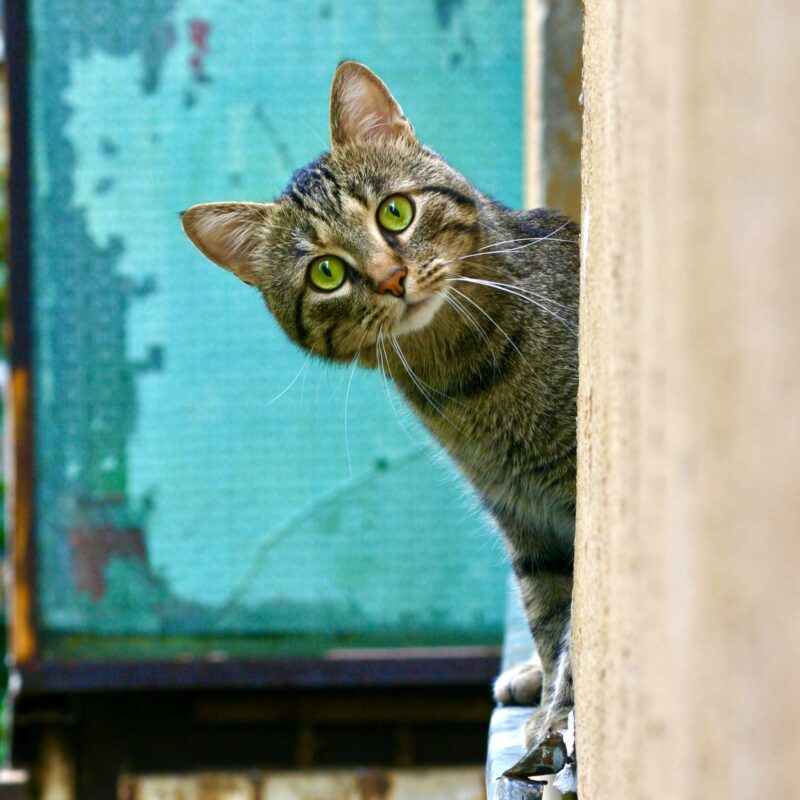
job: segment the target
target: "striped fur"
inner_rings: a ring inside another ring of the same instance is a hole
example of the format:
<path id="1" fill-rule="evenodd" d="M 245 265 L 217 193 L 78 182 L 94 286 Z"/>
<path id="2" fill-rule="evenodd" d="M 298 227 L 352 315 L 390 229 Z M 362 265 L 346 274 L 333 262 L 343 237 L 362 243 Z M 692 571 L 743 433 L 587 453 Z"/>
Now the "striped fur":
<path id="1" fill-rule="evenodd" d="M 529 730 L 532 744 L 563 723 L 572 700 L 568 647 L 575 511 L 577 340 L 579 257 L 577 225 L 549 210 L 513 211 L 492 200 L 419 142 L 386 87 L 366 68 L 348 61 L 336 71 L 331 100 L 332 150 L 295 173 L 282 196 L 254 215 L 252 204 L 225 203 L 193 207 L 182 218 L 188 236 L 214 261 L 256 286 L 290 338 L 320 358 L 384 370 L 476 489 L 505 538 L 543 666 L 543 706 Z M 348 265 L 348 278 L 341 288 L 326 294 L 312 288 L 306 276 L 310 262 L 319 255 L 338 255 Z M 394 193 L 408 196 L 415 206 L 414 222 L 401 234 L 384 233 L 375 221 L 378 204 Z M 408 270 L 402 298 L 375 291 L 382 278 L 401 267 Z M 231 221 L 241 207 L 241 229 L 231 230 Z M 505 700 L 515 699 L 507 685 L 497 693 Z"/>

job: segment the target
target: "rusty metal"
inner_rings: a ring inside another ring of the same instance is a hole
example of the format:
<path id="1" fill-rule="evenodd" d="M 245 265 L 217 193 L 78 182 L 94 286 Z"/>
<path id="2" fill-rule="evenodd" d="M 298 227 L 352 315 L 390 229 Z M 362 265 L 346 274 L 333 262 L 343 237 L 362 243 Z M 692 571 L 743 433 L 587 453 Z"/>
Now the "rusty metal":
<path id="1" fill-rule="evenodd" d="M 547 737 L 534 749 L 528 752 L 515 764 L 504 772 L 504 777 L 526 777 L 548 775 L 560 772 L 567 763 L 567 750 L 561 734 L 556 732 Z"/>
<path id="2" fill-rule="evenodd" d="M 32 435 L 29 407 L 30 401 L 30 375 L 27 369 L 15 366 L 12 373 L 11 393 L 14 464 L 8 489 L 11 494 L 13 514 L 9 528 L 13 580 L 11 588 L 11 624 L 10 628 L 11 654 L 16 664 L 33 662 L 38 650 L 37 636 L 34 620 L 34 607 L 35 599 L 33 573 L 33 493 L 32 476 L 26 466 L 26 442 Z"/>
<path id="3" fill-rule="evenodd" d="M 10 633 L 12 658 L 18 663 L 29 663 L 35 660 L 39 651 L 35 620 L 34 490 L 33 393 L 31 372 L 32 352 L 30 249 L 30 206 L 28 125 L 29 107 L 27 62 L 28 46 L 27 3 L 23 0 L 6 0 L 5 11 L 10 118 L 9 135 L 10 153 L 9 172 L 9 313 L 5 332 L 11 367 L 10 404 L 11 408 L 12 454 L 8 488 L 10 503 L 9 535 L 12 569 Z"/>

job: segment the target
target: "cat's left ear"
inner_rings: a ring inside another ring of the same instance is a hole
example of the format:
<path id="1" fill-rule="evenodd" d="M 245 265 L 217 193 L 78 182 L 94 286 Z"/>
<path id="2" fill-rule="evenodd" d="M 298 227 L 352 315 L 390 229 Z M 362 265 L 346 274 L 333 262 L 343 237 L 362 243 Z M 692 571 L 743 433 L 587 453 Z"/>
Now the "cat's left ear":
<path id="1" fill-rule="evenodd" d="M 264 239 L 265 227 L 275 205 L 271 203 L 266 204 L 239 202 L 207 203 L 195 205 L 182 213 L 181 220 L 184 231 L 196 247 L 210 260 L 236 275 L 246 283 L 257 286 L 260 273 L 260 266 L 256 257 L 259 245 Z"/>
<path id="2" fill-rule="evenodd" d="M 382 81 L 368 68 L 358 62 L 346 61 L 339 65 L 332 81 L 330 107 L 331 149 L 347 143 L 358 143 L 379 138 L 390 139 L 406 138 L 414 141 L 415 136 L 412 127 L 404 115 L 401 108 Z"/>

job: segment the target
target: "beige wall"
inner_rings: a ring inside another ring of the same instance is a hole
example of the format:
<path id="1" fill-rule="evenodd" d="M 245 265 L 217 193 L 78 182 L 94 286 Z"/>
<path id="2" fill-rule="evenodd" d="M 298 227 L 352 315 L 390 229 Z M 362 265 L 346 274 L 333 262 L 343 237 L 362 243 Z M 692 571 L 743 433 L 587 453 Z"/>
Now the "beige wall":
<path id="1" fill-rule="evenodd" d="M 579 518 L 574 632 L 577 688 L 578 746 L 582 800 L 657 798 L 792 798 L 800 796 L 800 248 L 800 7 L 796 0 L 587 0 L 584 61 L 583 270 L 580 413 Z"/>

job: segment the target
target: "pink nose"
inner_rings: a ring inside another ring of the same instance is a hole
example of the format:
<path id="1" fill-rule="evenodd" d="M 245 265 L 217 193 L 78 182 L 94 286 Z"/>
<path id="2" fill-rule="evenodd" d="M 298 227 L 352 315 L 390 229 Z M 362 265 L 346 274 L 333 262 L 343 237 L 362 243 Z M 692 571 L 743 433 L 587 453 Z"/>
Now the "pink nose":
<path id="1" fill-rule="evenodd" d="M 376 287 L 377 294 L 385 294 L 389 293 L 399 298 L 404 296 L 404 281 L 408 270 L 404 267 L 399 267 L 393 271 L 390 275 L 378 283 Z"/>

